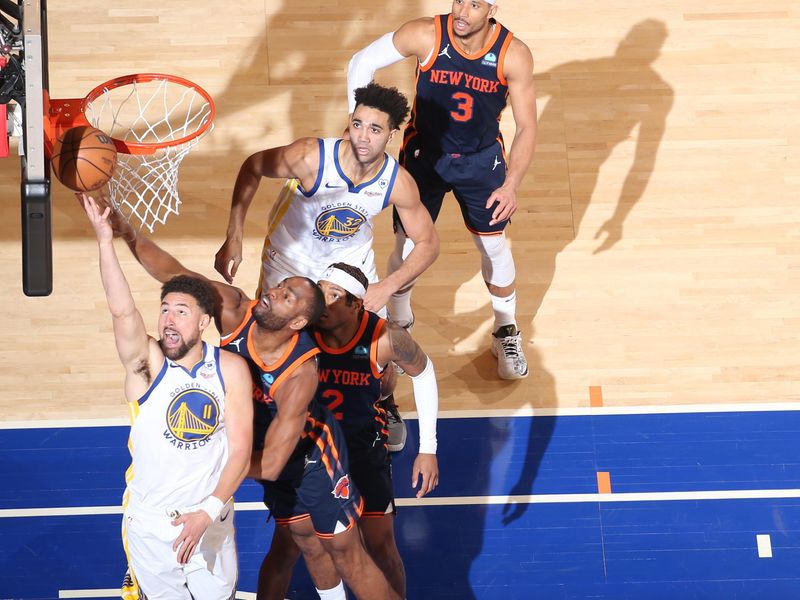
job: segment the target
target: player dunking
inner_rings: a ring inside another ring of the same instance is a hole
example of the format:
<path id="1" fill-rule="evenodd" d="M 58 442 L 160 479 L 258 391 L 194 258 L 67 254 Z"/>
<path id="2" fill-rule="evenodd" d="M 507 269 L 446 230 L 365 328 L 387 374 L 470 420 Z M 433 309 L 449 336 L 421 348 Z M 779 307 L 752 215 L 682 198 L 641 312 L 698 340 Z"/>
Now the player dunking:
<path id="1" fill-rule="evenodd" d="M 326 308 L 315 326 L 315 338 L 320 348 L 318 400 L 330 408 L 344 431 L 350 459 L 350 473 L 364 500 L 364 508 L 359 525 L 367 550 L 401 598 L 405 598 L 405 580 L 403 563 L 396 545 L 394 533 L 395 509 L 390 455 L 386 443 L 385 415 L 380 403 L 383 376 L 389 363 L 394 362 L 403 368 L 411 377 L 420 426 L 419 453 L 412 468 L 412 486 L 420 485 L 416 497 L 423 497 L 438 485 L 438 464 L 436 456 L 437 383 L 432 363 L 406 330 L 362 308 L 369 283 L 359 268 L 336 262 L 326 270 L 319 282 L 325 296 Z M 259 597 L 268 600 L 285 597 L 291 570 L 299 552 L 287 534 L 276 529 L 269 555 L 271 559 L 262 565 L 259 586 Z M 324 596 L 333 599 L 345 598 L 342 591 L 340 596 Z"/>
<path id="2" fill-rule="evenodd" d="M 201 336 L 215 314 L 215 292 L 205 280 L 181 275 L 167 280 L 162 289 L 158 340 L 149 337 L 115 253 L 109 207 L 102 212 L 92 198 L 84 198 L 84 208 L 97 236 L 100 253 L 100 272 L 112 318 L 117 351 L 125 368 L 125 393 L 133 419 L 129 445 L 133 460 L 124 499 L 123 535 L 132 575 L 126 591 L 155 598 L 223 600 L 234 596 L 238 572 L 231 498 L 249 469 L 252 434 L 251 378 L 244 359 L 204 343 Z"/>
<path id="3" fill-rule="evenodd" d="M 352 110 L 354 89 L 372 80 L 375 71 L 412 55 L 418 60 L 416 94 L 411 118 L 406 129 L 400 160 L 417 182 L 423 203 L 436 221 L 445 193 L 452 190 L 461 208 L 464 222 L 481 254 L 481 270 L 491 298 L 495 318 L 491 351 L 498 356 L 498 376 L 509 380 L 528 376 L 528 369 L 516 320 L 515 265 L 504 231 L 517 207 L 517 189 L 533 157 L 536 134 L 536 110 L 532 55 L 528 47 L 493 18 L 497 9 L 494 0 L 454 0 L 450 14 L 410 21 L 356 53 L 351 60 L 348 75 L 348 98 Z M 392 273 L 415 245 L 407 236 L 405 219 L 400 213 L 395 214 L 396 244 L 388 267 Z M 402 324 L 413 322 L 409 286 L 395 293 L 387 306 L 392 319 Z M 517 129 L 507 161 L 498 121 L 509 97 Z"/>
<path id="4" fill-rule="evenodd" d="M 316 356 L 319 350 L 304 328 L 315 321 L 324 309 L 324 298 L 317 284 L 304 277 L 288 277 L 273 288 L 266 289 L 259 300 L 250 300 L 241 289 L 219 282 L 210 282 L 221 300 L 214 318 L 224 343 L 222 347 L 246 358 L 255 379 L 254 398 L 257 409 L 251 475 L 261 480 L 265 501 L 279 528 L 288 528 L 293 540 L 303 552 L 316 587 L 323 591 L 336 587 L 339 575 L 360 599 L 396 599 L 385 577 L 365 551 L 355 524 L 362 505 L 357 490 L 349 482 L 347 450 L 341 430 L 330 412 L 314 399 L 317 383 Z M 124 221 L 117 219 L 115 224 L 137 259 L 159 282 L 181 273 L 196 276 L 145 236 L 139 235 Z M 323 559 L 333 563 L 334 580 L 327 579 L 329 572 L 315 572 L 314 566 Z"/>

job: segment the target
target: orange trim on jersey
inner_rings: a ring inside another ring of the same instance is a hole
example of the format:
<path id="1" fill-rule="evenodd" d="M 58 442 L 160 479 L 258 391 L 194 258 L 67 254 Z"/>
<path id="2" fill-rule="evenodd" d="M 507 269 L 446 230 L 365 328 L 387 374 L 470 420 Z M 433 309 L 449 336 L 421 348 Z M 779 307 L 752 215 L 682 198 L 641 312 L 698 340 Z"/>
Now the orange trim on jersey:
<path id="1" fill-rule="evenodd" d="M 473 60 L 482 59 L 485 54 L 489 51 L 499 37 L 502 28 L 499 23 L 495 24 L 494 31 L 482 49 L 472 54 L 468 54 L 462 50 L 456 40 L 452 25 L 452 13 L 448 16 L 447 23 L 447 29 L 449 37 L 453 42 L 452 47 L 463 57 L 469 60 Z"/>
<path id="2" fill-rule="evenodd" d="M 506 151 L 502 134 L 500 134 L 496 139 L 496 140 L 499 144 L 500 145 L 504 162 L 508 162 L 507 161 Z M 498 123 L 500 122 L 500 118 L 498 115 Z"/>
<path id="3" fill-rule="evenodd" d="M 380 371 L 379 368 L 377 356 L 378 352 L 378 343 L 381 334 L 384 330 L 386 323 L 385 319 L 380 318 L 376 325 L 375 330 L 374 330 L 370 347 L 370 365 L 373 376 L 377 379 L 381 379 L 385 371 Z"/>
<path id="4" fill-rule="evenodd" d="M 295 333 L 281 356 L 271 365 L 266 365 L 261 358 L 255 348 L 253 337 L 253 332 L 254 328 L 251 328 L 248 333 L 247 346 L 252 359 L 263 371 L 271 371 L 281 367 L 288 358 L 299 340 L 299 333 Z"/>
<path id="5" fill-rule="evenodd" d="M 503 68 L 505 56 L 509 46 L 513 37 L 513 33 L 509 32 L 501 47 L 499 54 L 497 66 L 497 73 L 498 79 L 502 85 L 507 86 L 507 82 L 505 76 Z M 496 28 L 499 29 L 499 26 Z"/>
<path id="6" fill-rule="evenodd" d="M 419 70 L 424 72 L 429 70 L 433 65 L 438 55 L 437 50 L 440 49 L 442 38 L 442 34 L 440 20 L 438 16 L 433 18 L 435 27 L 435 38 L 433 47 L 429 58 L 425 63 L 419 65 Z"/>
<path id="7" fill-rule="evenodd" d="M 313 348 L 302 355 L 291 364 L 270 386 L 270 395 L 274 399 L 275 394 L 279 386 L 285 382 L 296 369 L 308 360 L 320 352 L 319 348 Z"/>
<path id="8" fill-rule="evenodd" d="M 220 346 L 221 348 L 229 344 L 243 329 L 251 318 L 253 307 L 257 304 L 258 300 L 252 300 L 248 307 L 241 323 L 230 333 L 221 337 Z"/>
<path id="9" fill-rule="evenodd" d="M 318 346 L 328 354 L 339 355 L 343 354 L 351 350 L 362 337 L 368 323 L 368 314 L 366 310 L 364 310 L 359 328 L 351 339 L 347 344 L 340 348 L 333 348 L 325 344 L 319 331 L 315 329 L 314 333 Z"/>

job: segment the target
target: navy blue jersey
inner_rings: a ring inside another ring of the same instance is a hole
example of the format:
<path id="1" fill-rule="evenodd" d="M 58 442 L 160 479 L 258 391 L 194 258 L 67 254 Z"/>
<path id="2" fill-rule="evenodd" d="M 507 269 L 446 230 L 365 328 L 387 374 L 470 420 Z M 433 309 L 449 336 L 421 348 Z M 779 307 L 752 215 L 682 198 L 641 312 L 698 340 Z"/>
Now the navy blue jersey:
<path id="1" fill-rule="evenodd" d="M 386 429 L 385 411 L 380 405 L 382 372 L 377 363 L 377 342 L 387 322 L 374 313 L 364 311 L 357 331 L 351 341 L 341 348 L 333 348 L 326 346 L 319 331 L 315 331 L 316 342 L 321 350 L 318 361 L 319 386 L 317 390 L 317 399 L 332 412 L 341 425 L 349 448 L 370 446 L 377 441 L 382 445 L 385 441 Z"/>
<path id="2" fill-rule="evenodd" d="M 320 351 L 309 332 L 302 330 L 291 339 L 287 349 L 277 362 L 271 365 L 264 364 L 254 347 L 252 337 L 255 321 L 251 311 L 258 301 L 254 299 L 249 306 L 241 324 L 221 341 L 220 348 L 239 355 L 246 359 L 254 380 L 253 395 L 255 413 L 253 442 L 256 449 L 263 447 L 263 439 L 267 429 L 277 413 L 278 408 L 274 400 L 274 395 L 280 386 L 300 365 L 318 355 Z M 316 434 L 316 430 L 325 420 L 324 415 L 315 399 L 309 403 L 309 412 L 304 431 L 301 437 L 306 443 L 298 445 L 292 457 L 304 455 Z"/>
<path id="3" fill-rule="evenodd" d="M 503 61 L 513 35 L 510 31 L 492 19 L 493 30 L 485 46 L 473 55 L 468 55 L 453 41 L 452 14 L 434 16 L 436 39 L 431 57 L 417 68 L 416 95 L 410 121 L 405 134 L 405 140 L 418 134 L 421 147 L 436 154 L 474 154 L 503 139 L 499 130 L 500 115 L 507 103 L 508 87 L 503 72 Z"/>

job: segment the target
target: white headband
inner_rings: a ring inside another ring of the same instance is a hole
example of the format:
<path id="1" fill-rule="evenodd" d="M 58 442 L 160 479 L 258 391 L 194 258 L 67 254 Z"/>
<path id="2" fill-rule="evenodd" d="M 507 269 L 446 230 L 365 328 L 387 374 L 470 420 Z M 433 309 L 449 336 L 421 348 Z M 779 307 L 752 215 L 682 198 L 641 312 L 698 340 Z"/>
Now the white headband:
<path id="1" fill-rule="evenodd" d="M 366 293 L 366 288 L 355 278 L 339 268 L 333 266 L 329 266 L 320 278 L 320 281 L 324 280 L 336 285 L 358 298 L 362 299 Z"/>

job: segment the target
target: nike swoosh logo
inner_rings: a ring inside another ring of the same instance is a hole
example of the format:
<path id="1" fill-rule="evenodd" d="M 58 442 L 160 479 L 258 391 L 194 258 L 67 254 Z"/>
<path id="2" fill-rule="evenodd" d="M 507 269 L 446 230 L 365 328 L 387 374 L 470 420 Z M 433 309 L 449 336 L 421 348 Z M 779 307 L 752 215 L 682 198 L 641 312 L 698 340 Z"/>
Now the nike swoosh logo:
<path id="1" fill-rule="evenodd" d="M 327 188 L 342 188 L 345 186 L 341 185 L 332 185 L 328 183 L 326 183 L 325 186 Z"/>
<path id="2" fill-rule="evenodd" d="M 229 509 L 225 514 L 224 516 L 220 516 L 220 521 L 222 522 L 224 521 L 230 516 L 231 510 Z"/>

